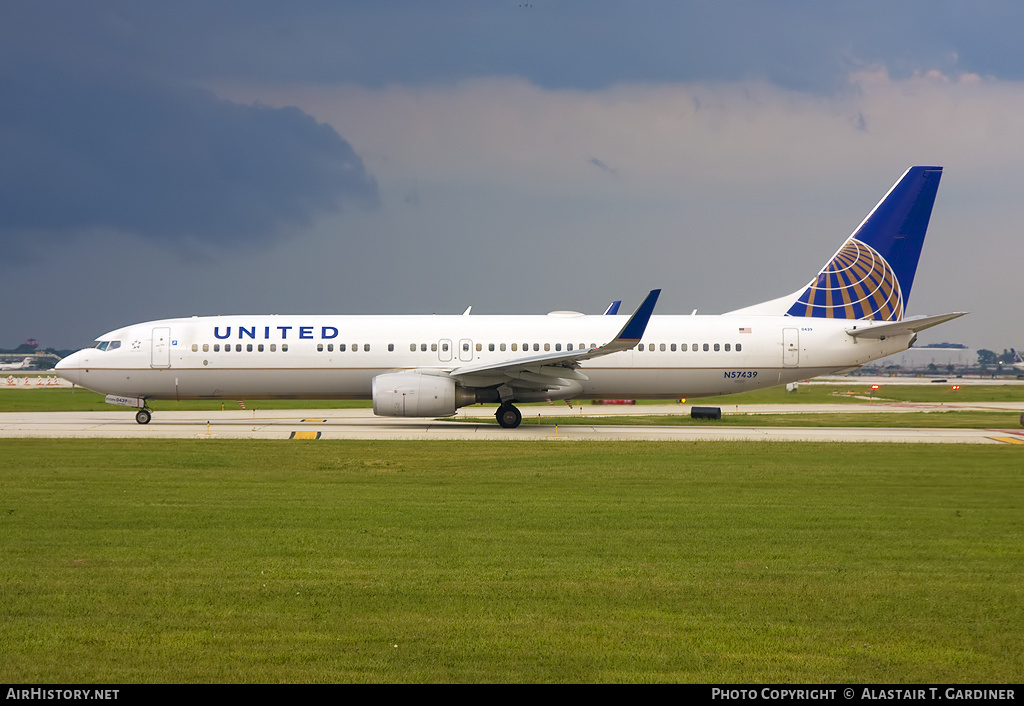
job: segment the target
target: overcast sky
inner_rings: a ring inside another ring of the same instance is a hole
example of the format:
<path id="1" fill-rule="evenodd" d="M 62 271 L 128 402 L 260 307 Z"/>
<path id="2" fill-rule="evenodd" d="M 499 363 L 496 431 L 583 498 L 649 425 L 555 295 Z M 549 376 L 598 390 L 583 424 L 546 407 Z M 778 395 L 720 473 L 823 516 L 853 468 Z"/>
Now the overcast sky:
<path id="1" fill-rule="evenodd" d="M 1024 65 L 1019 56 L 1024 4 L 1016 2 L 623 2 L 530 0 L 453 2 L 178 2 L 10 0 L 0 10 L 0 348 L 35 337 L 43 347 L 75 348 L 122 324 L 175 316 L 241 313 L 462 313 L 540 313 L 563 308 L 598 314 L 615 298 L 631 311 L 652 287 L 664 289 L 656 313 L 719 313 L 789 293 L 806 284 L 906 168 L 916 163 L 946 168 L 908 308 L 909 315 L 968 310 L 971 315 L 921 334 L 921 342 L 953 341 L 998 350 L 1024 346 L 1021 300 L 1024 138 Z"/>

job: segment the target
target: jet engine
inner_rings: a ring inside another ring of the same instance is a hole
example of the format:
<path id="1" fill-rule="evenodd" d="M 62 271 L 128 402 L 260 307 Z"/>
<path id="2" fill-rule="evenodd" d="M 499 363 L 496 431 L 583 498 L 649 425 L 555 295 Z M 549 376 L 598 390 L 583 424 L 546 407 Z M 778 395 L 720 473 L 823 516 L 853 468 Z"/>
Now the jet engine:
<path id="1" fill-rule="evenodd" d="M 412 372 L 401 372 L 380 375 L 373 378 L 372 383 L 373 412 L 379 416 L 402 417 L 429 417 L 453 415 L 458 407 L 477 402 L 476 393 L 457 386 L 454 380 L 449 377 Z"/>

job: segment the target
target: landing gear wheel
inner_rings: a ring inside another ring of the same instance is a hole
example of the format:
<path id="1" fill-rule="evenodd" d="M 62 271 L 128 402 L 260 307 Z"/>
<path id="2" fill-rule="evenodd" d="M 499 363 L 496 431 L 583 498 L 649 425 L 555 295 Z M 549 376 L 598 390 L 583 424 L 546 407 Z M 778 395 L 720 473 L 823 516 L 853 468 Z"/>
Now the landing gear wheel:
<path id="1" fill-rule="evenodd" d="M 147 424 L 150 422 L 152 415 L 151 411 L 147 409 L 140 409 L 136 414 L 136 419 L 137 423 L 142 425 Z"/>
<path id="2" fill-rule="evenodd" d="M 495 415 L 498 423 L 501 427 L 510 429 L 518 427 L 522 420 L 522 414 L 516 407 L 510 404 L 503 404 L 498 409 Z"/>

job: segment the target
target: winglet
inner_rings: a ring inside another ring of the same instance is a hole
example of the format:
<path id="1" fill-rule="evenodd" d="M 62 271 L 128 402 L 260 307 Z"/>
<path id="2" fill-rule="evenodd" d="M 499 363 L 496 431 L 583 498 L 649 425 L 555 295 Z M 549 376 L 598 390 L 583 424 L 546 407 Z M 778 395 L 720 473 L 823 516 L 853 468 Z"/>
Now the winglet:
<path id="1" fill-rule="evenodd" d="M 648 323 L 661 292 L 661 289 L 656 289 L 651 291 L 630 318 L 619 333 L 615 340 L 630 341 L 635 342 L 641 339 Z"/>
<path id="2" fill-rule="evenodd" d="M 621 300 L 612 301 L 604 313 L 604 315 L 617 315 L 618 311 L 621 304 Z"/>
<path id="3" fill-rule="evenodd" d="M 618 351 L 631 349 L 639 342 L 643 335 L 661 291 L 659 288 L 651 291 L 629 319 L 614 339 L 599 349 L 603 354 Z"/>

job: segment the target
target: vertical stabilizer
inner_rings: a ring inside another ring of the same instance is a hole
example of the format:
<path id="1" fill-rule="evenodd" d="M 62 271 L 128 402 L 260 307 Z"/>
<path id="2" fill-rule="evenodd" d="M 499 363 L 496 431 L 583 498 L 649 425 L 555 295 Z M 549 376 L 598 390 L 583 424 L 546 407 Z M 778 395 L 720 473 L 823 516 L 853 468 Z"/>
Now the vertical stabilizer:
<path id="1" fill-rule="evenodd" d="M 897 321 L 902 320 L 912 286 L 942 171 L 940 167 L 912 166 L 870 213 L 836 254 L 800 295 L 787 312 L 791 316 Z"/>
<path id="2" fill-rule="evenodd" d="M 942 167 L 914 166 L 909 169 L 881 200 L 836 253 L 807 286 L 789 296 L 729 313 L 766 314 L 785 314 L 789 316 L 894 321 L 902 320 L 909 297 L 942 172 Z"/>

